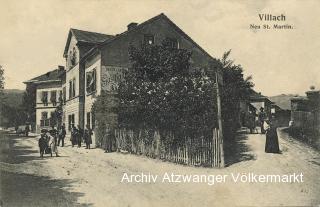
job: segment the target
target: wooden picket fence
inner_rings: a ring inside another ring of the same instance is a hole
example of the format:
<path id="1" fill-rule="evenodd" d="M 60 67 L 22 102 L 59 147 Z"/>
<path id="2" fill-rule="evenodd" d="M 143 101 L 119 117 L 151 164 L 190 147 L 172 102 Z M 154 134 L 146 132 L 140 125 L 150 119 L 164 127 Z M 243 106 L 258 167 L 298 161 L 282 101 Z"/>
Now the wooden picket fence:
<path id="1" fill-rule="evenodd" d="M 172 140 L 173 134 L 171 133 L 167 133 L 163 134 L 158 131 L 149 132 L 145 130 L 136 130 L 116 129 L 114 134 L 115 138 L 116 150 L 118 151 L 141 155 L 181 164 L 196 166 L 215 167 L 220 167 L 221 161 L 221 145 L 219 137 L 219 130 L 215 128 L 212 132 L 212 136 L 208 137 L 203 136 L 195 138 L 187 137 L 178 140 L 184 140 L 178 144 L 168 143 L 163 140 Z"/>

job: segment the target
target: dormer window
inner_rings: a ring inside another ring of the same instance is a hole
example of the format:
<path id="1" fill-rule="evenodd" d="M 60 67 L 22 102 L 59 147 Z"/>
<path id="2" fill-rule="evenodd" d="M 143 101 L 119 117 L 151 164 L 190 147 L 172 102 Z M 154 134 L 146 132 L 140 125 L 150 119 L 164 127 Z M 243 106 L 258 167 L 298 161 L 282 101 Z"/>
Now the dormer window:
<path id="1" fill-rule="evenodd" d="M 154 35 L 153 35 L 147 34 L 149 35 L 144 35 L 144 43 L 147 45 L 153 45 L 154 43 Z"/>

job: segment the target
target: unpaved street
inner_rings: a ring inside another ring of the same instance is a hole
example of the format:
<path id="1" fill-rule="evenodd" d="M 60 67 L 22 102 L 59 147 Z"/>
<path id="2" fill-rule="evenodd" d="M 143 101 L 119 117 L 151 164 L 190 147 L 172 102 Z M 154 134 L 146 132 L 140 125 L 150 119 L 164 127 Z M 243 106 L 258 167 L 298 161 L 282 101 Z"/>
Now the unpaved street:
<path id="1" fill-rule="evenodd" d="M 259 134 L 239 136 L 239 147 L 236 153 L 238 157 L 232 164 L 224 169 L 216 169 L 189 167 L 133 155 L 117 153 L 105 153 L 100 149 L 72 148 L 68 142 L 66 147 L 59 148 L 61 157 L 51 157 L 47 155 L 40 160 L 37 145 L 37 137 L 18 137 L 14 135 L 5 135 L 1 133 L 1 161 L 0 165 L 1 179 L 1 199 L 4 206 L 126 206 L 211 206 L 307 206 L 320 204 L 320 154 L 312 149 L 288 138 L 279 131 L 282 154 L 264 154 L 264 147 L 265 137 Z M 165 172 L 180 174 L 223 174 L 252 172 L 258 174 L 280 174 L 303 173 L 304 183 L 246 183 L 236 182 L 216 183 L 210 186 L 206 183 L 120 183 L 123 173 L 134 174 L 141 174 L 141 172 L 162 176 Z"/>

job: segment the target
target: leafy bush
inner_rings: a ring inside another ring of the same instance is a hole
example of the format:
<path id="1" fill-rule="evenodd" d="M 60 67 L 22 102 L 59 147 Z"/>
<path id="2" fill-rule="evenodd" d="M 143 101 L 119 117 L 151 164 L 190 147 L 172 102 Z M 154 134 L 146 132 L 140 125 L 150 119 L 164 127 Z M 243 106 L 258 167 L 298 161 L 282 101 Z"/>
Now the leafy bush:
<path id="1" fill-rule="evenodd" d="M 153 46 L 145 45 L 140 48 L 130 47 L 130 59 L 132 63 L 132 67 L 127 72 L 124 79 L 119 88 L 119 99 L 120 103 L 119 110 L 119 123 L 121 127 L 130 128 L 170 130 L 180 135 L 185 133 L 190 134 L 196 134 L 206 129 L 212 129 L 216 125 L 216 98 L 213 79 L 204 70 L 192 70 L 190 67 L 190 61 L 191 53 L 183 49 L 175 49 L 170 47 L 165 43 L 160 46 Z"/>

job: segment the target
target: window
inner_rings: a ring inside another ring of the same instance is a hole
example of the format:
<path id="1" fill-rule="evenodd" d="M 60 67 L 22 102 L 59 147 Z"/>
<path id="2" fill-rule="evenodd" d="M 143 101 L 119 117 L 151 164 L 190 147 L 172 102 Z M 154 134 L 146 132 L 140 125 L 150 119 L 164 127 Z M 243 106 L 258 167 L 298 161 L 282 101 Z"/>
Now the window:
<path id="1" fill-rule="evenodd" d="M 66 99 L 66 87 L 63 87 L 62 94 L 63 92 L 63 103 L 65 103 Z"/>
<path id="2" fill-rule="evenodd" d="M 42 112 L 41 115 L 40 126 L 43 127 L 50 126 L 50 120 L 48 118 L 48 112 Z"/>
<path id="3" fill-rule="evenodd" d="M 95 127 L 95 113 L 93 112 L 92 111 L 91 115 L 92 129 L 96 128 Z"/>
<path id="4" fill-rule="evenodd" d="M 88 94 L 92 93 L 96 91 L 96 69 L 93 69 L 93 70 L 86 73 L 86 91 Z"/>
<path id="5" fill-rule="evenodd" d="M 86 125 L 90 127 L 91 127 L 91 113 L 89 112 L 87 112 L 87 118 L 86 116 L 87 120 L 87 121 Z"/>
<path id="6" fill-rule="evenodd" d="M 166 38 L 166 42 L 170 48 L 179 49 L 179 45 L 177 39 L 173 38 Z"/>
<path id="7" fill-rule="evenodd" d="M 73 82 L 72 93 L 72 97 L 75 97 L 76 93 L 75 90 L 76 92 L 75 88 L 76 84 L 76 80 L 74 77 Z"/>
<path id="8" fill-rule="evenodd" d="M 50 102 L 54 105 L 52 106 L 56 106 L 57 102 L 57 91 L 51 91 Z"/>
<path id="9" fill-rule="evenodd" d="M 75 115 L 73 114 L 69 115 L 68 116 L 68 128 L 70 132 L 72 126 L 74 126 L 75 122 Z"/>
<path id="10" fill-rule="evenodd" d="M 72 85 L 73 87 L 72 81 L 69 81 L 69 99 L 73 98 L 72 97 Z"/>
<path id="11" fill-rule="evenodd" d="M 41 100 L 44 105 L 47 106 L 48 104 L 48 92 L 47 91 L 43 91 L 42 94 Z"/>
<path id="12" fill-rule="evenodd" d="M 63 104 L 64 103 L 63 96 L 63 91 L 61 90 L 60 89 L 59 94 L 58 100 L 60 104 Z"/>
<path id="13" fill-rule="evenodd" d="M 48 112 L 42 112 L 41 115 L 41 120 L 49 119 L 48 118 Z"/>
<path id="14" fill-rule="evenodd" d="M 75 88 L 76 82 L 75 84 L 76 80 L 74 77 L 72 81 L 71 79 L 69 82 L 69 99 L 73 98 L 74 96 L 75 98 Z"/>
<path id="15" fill-rule="evenodd" d="M 154 43 L 154 36 L 152 35 L 144 35 L 144 43 L 147 45 L 153 45 Z"/>
<path id="16" fill-rule="evenodd" d="M 77 59 L 77 52 L 75 46 L 72 51 L 69 52 L 70 63 L 70 67 L 72 67 L 76 65 Z"/>
<path id="17" fill-rule="evenodd" d="M 70 132 L 71 128 L 71 123 L 72 125 L 71 120 L 71 115 L 68 115 L 68 129 Z"/>

